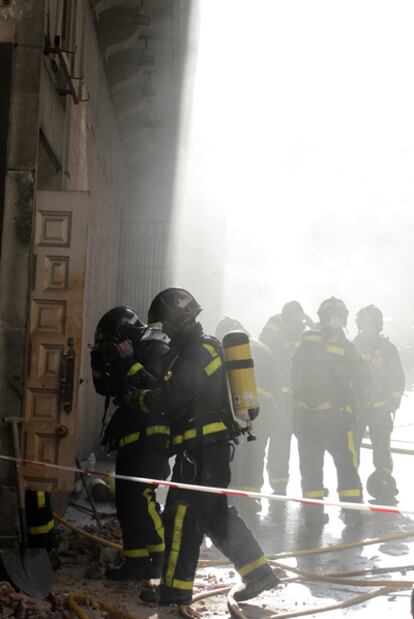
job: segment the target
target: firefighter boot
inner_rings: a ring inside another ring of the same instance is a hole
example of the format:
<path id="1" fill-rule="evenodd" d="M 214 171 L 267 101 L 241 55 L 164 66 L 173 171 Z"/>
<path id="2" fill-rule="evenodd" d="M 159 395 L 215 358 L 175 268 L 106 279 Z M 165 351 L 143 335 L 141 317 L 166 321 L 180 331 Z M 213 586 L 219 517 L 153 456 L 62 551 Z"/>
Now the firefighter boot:
<path id="1" fill-rule="evenodd" d="M 124 561 L 121 565 L 111 568 L 107 568 L 105 571 L 105 578 L 109 580 L 119 581 L 130 580 L 141 581 L 146 578 L 146 574 L 147 566 L 143 565 L 141 561 L 138 562 L 132 559 Z"/>
<path id="2" fill-rule="evenodd" d="M 280 581 L 270 568 L 270 566 L 265 575 L 260 578 L 248 579 L 234 586 L 231 591 L 235 600 L 238 601 L 245 601 L 256 597 L 264 591 L 272 589 L 278 585 Z"/>

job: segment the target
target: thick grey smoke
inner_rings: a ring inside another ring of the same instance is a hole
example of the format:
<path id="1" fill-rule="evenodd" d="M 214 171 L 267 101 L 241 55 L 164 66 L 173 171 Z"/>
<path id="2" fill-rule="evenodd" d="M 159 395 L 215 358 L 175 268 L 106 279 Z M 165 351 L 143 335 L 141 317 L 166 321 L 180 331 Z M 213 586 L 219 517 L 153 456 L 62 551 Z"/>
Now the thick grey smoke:
<path id="1" fill-rule="evenodd" d="M 382 2 L 377 0 L 339 1 L 258 0 L 254 5 L 246 0 L 201 0 L 196 24 L 199 34 L 195 71 L 186 102 L 186 120 L 176 198 L 176 232 L 172 255 L 175 267 L 175 282 L 193 290 L 205 308 L 205 323 L 211 329 L 222 313 L 238 318 L 256 336 L 270 314 L 278 312 L 285 301 L 296 297 L 313 317 L 322 298 L 333 295 L 342 297 L 351 309 L 350 329 L 353 333 L 352 314 L 363 305 L 375 302 L 392 321 L 387 326 L 403 340 L 414 321 L 411 267 L 413 261 L 414 209 L 414 41 L 412 34 L 414 4 L 408 1 Z"/>

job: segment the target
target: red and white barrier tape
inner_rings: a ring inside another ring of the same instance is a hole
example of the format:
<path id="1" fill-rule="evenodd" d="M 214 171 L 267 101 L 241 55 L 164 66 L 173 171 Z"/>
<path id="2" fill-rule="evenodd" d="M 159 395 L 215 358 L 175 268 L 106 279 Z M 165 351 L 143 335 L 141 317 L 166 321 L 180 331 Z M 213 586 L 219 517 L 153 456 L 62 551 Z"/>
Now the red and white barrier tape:
<path id="1" fill-rule="evenodd" d="M 327 500 L 311 499 L 281 495 L 270 494 L 226 488 L 207 486 L 133 476 L 129 476 L 109 473 L 92 469 L 83 469 L 27 459 L 18 459 L 10 456 L 0 455 L 0 460 L 12 461 L 12 462 L 35 465 L 40 467 L 56 469 L 98 477 L 120 479 L 149 485 L 164 486 L 171 488 L 225 495 L 230 496 L 243 497 L 257 499 L 266 499 L 272 501 L 285 502 L 289 501 L 304 504 L 319 506 L 329 506 L 365 512 L 375 512 L 406 515 L 409 514 L 414 514 L 414 508 L 399 508 L 383 505 L 374 505 L 362 503 L 342 502 L 336 502 Z"/>

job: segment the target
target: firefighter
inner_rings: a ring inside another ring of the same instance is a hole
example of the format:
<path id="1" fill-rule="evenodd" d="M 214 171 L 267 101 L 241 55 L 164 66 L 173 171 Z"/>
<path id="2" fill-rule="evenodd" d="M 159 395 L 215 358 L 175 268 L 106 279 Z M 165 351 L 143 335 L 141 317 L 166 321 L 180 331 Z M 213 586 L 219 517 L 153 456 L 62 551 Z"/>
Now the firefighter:
<path id="1" fill-rule="evenodd" d="M 116 474 L 162 479 L 166 476 L 168 468 L 169 430 L 166 418 L 162 413 L 149 419 L 130 409 L 121 398 L 131 385 L 146 387 L 155 384 L 163 374 L 163 358 L 169 350 L 164 334 L 159 330 L 147 327 L 130 307 L 120 306 L 110 310 L 101 319 L 96 328 L 94 349 L 90 352 L 94 385 L 97 392 L 106 397 L 106 410 L 110 399 L 114 397 L 114 403 L 119 406 L 106 428 L 102 441 L 109 451 L 116 451 Z M 105 578 L 112 580 L 141 580 L 160 577 L 165 544 L 164 532 L 154 486 L 141 484 L 126 480 L 116 480 L 115 495 L 117 514 L 121 526 L 123 542 L 123 563 L 119 566 L 106 569 Z"/>
<path id="2" fill-rule="evenodd" d="M 132 390 L 127 398 L 129 405 L 147 413 L 150 419 L 157 412 L 167 410 L 171 426 L 171 441 L 176 457 L 173 473 L 173 481 L 215 486 L 226 488 L 230 482 L 231 441 L 235 423 L 229 411 L 221 345 L 217 340 L 203 334 L 202 325 L 195 320 L 202 308 L 190 293 L 180 288 L 169 288 L 159 293 L 150 305 L 148 320 L 162 323 L 164 330 L 171 340 L 170 380 L 160 387 L 148 390 Z M 242 600 L 254 597 L 263 591 L 274 587 L 278 582 L 254 536 L 237 513 L 236 508 L 228 506 L 227 496 L 170 488 L 163 515 L 166 541 L 166 549 L 161 586 L 155 590 L 145 589 L 141 592 L 141 599 L 148 602 L 184 605 L 191 601 L 194 580 L 200 548 L 204 535 L 208 535 L 216 546 L 234 563 L 242 579 L 235 593 L 236 599 Z"/>
<path id="3" fill-rule="evenodd" d="M 260 492 L 263 482 L 264 455 L 271 429 L 275 422 L 277 401 L 280 393 L 280 382 L 277 365 L 270 350 L 265 344 L 250 337 L 250 342 L 260 403 L 260 414 L 254 421 L 254 433 L 257 439 L 249 442 L 243 441 L 236 451 L 235 458 L 232 465 L 232 486 L 245 490 Z M 226 317 L 217 324 L 215 336 L 221 341 L 226 334 L 231 331 L 241 331 L 249 335 L 241 323 L 234 319 Z M 243 499 L 239 506 L 248 508 L 255 505 L 255 501 Z"/>
<path id="4" fill-rule="evenodd" d="M 293 423 L 293 406 L 290 387 L 290 374 L 293 355 L 300 344 L 301 336 L 307 325 L 312 324 L 309 317 L 305 315 L 301 305 L 296 301 L 290 301 L 283 306 L 282 312 L 269 318 L 260 336 L 260 341 L 269 347 L 277 363 L 279 376 L 275 375 L 275 382 L 281 380 L 281 387 L 275 420 L 271 427 L 268 457 L 269 479 L 275 494 L 286 494 L 289 477 L 289 466 L 291 442 Z"/>
<path id="5" fill-rule="evenodd" d="M 28 489 L 25 493 L 25 506 L 29 548 L 45 548 L 48 553 L 53 569 L 59 568 L 61 564 L 55 548 L 55 525 L 49 492 Z"/>
<path id="6" fill-rule="evenodd" d="M 368 387 L 359 403 L 357 419 L 358 429 L 358 448 L 365 431 L 368 427 L 373 449 L 373 461 L 375 470 L 368 480 L 367 487 L 370 494 L 380 501 L 392 502 L 398 493 L 395 480 L 392 476 L 393 464 L 390 449 L 390 442 L 395 414 L 400 405 L 405 385 L 405 378 L 399 354 L 395 346 L 385 337 L 381 333 L 383 329 L 383 316 L 381 310 L 373 305 L 368 305 L 359 311 L 356 318 L 358 334 L 354 340 L 354 345 L 371 370 L 371 380 Z"/>
<path id="7" fill-rule="evenodd" d="M 328 451 L 332 456 L 336 467 L 338 480 L 338 493 L 341 501 L 362 502 L 362 488 L 358 472 L 358 462 L 356 444 L 354 437 L 354 400 L 368 384 L 370 379 L 369 369 L 356 350 L 353 344 L 346 339 L 343 330 L 346 326 L 348 311 L 342 300 L 332 297 L 322 302 L 318 311 L 320 325 L 318 329 L 309 330 L 304 333 L 300 345 L 293 358 L 291 381 L 293 398 L 295 403 L 295 430 L 297 434 L 300 462 L 301 480 L 303 496 L 307 498 L 322 499 L 324 494 L 323 477 L 324 452 Z M 318 513 L 312 505 L 312 514 Z"/>

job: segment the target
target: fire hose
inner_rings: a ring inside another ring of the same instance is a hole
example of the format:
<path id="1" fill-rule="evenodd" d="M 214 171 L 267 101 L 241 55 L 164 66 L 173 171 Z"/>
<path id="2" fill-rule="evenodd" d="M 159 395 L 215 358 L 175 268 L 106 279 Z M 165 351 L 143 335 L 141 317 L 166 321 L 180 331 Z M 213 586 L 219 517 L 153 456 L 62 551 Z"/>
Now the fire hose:
<path id="1" fill-rule="evenodd" d="M 378 596 L 409 589 L 413 586 L 413 581 L 403 580 L 390 581 L 386 580 L 360 579 L 351 579 L 350 576 L 386 573 L 394 571 L 406 571 L 414 569 L 413 565 L 388 568 L 373 568 L 369 570 L 364 570 L 326 574 L 316 574 L 278 563 L 283 559 L 335 552 L 348 549 L 414 537 L 414 530 L 412 530 L 357 542 L 327 546 L 319 548 L 309 549 L 275 555 L 268 555 L 269 563 L 280 570 L 289 571 L 297 575 L 293 578 L 282 578 L 280 583 L 296 582 L 304 580 L 359 587 L 374 586 L 378 588 L 367 593 L 363 593 L 337 603 L 322 607 L 289 613 L 273 615 L 274 619 L 285 619 L 319 613 L 347 607 L 358 604 Z M 232 594 L 232 585 L 209 590 L 195 595 L 192 600 L 192 604 L 212 596 L 227 594 L 227 602 L 229 611 L 233 617 L 240 619 L 246 619 L 239 607 Z M 73 525 L 58 515 L 53 514 L 57 521 L 75 533 L 93 542 L 122 552 L 122 546 L 89 533 Z M 198 565 L 202 567 L 228 565 L 229 560 L 218 560 L 212 561 L 200 560 Z M 81 615 L 77 611 L 79 619 L 88 619 L 86 614 Z M 184 616 L 190 616 L 184 609 L 180 609 Z M 89 597 L 82 594 L 71 594 L 77 596 L 85 596 L 80 601 Z M 122 619 L 129 619 L 128 615 L 122 615 Z"/>

